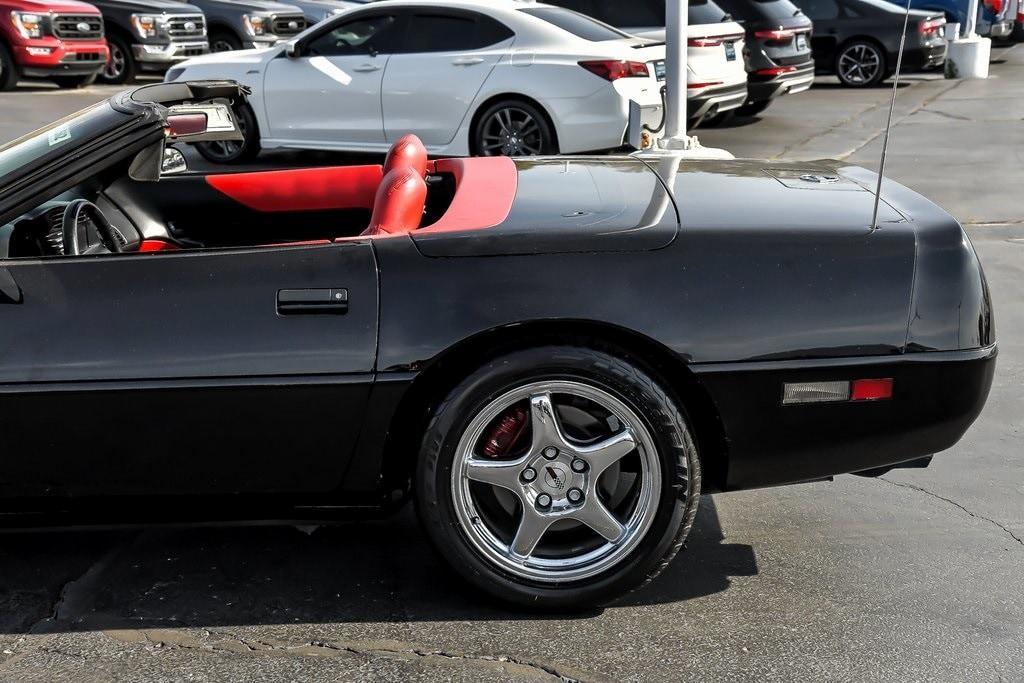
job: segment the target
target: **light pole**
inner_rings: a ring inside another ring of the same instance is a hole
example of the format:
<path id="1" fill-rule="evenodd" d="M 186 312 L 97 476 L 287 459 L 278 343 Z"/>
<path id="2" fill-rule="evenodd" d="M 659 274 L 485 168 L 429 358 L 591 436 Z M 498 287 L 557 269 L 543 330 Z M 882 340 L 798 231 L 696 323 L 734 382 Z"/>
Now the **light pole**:
<path id="1" fill-rule="evenodd" d="M 687 78 L 687 43 L 688 21 L 687 0 L 666 0 L 666 85 L 665 140 L 690 142 L 687 133 L 687 94 L 686 90 Z M 675 147 L 685 149 L 689 147 Z"/>
<path id="2" fill-rule="evenodd" d="M 688 19 L 688 0 L 666 0 L 666 86 L 664 120 L 664 135 L 658 142 L 658 147 L 663 150 L 668 150 L 687 158 L 734 158 L 731 154 L 721 149 L 702 147 L 696 137 L 692 137 L 687 134 L 687 93 Z"/>

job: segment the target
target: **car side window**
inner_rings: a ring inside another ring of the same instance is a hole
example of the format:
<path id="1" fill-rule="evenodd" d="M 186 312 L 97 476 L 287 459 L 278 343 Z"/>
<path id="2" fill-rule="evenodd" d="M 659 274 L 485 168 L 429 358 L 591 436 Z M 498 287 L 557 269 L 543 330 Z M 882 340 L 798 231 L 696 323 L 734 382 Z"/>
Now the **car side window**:
<path id="1" fill-rule="evenodd" d="M 305 52 L 308 56 L 339 56 L 390 53 L 396 49 L 398 41 L 398 17 L 394 15 L 375 15 L 355 19 L 344 23 L 314 39 L 306 45 Z"/>
<path id="2" fill-rule="evenodd" d="M 799 0 L 797 4 L 812 21 L 827 20 L 838 18 L 840 11 L 838 3 L 834 0 Z"/>
<path id="3" fill-rule="evenodd" d="M 510 29 L 499 22 L 486 16 L 473 13 L 448 13 L 439 11 L 416 12 L 412 17 L 407 30 L 407 35 L 400 51 L 407 53 L 444 52 L 482 49 L 511 38 L 515 35 Z"/>

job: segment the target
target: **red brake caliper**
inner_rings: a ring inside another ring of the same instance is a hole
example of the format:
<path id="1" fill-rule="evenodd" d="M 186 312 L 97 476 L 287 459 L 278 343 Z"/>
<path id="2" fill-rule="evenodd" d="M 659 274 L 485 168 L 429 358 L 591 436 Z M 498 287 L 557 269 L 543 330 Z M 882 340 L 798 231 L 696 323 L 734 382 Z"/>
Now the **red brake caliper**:
<path id="1" fill-rule="evenodd" d="M 491 430 L 487 436 L 484 448 L 484 455 L 493 458 L 500 458 L 508 455 L 522 438 L 528 425 L 528 414 L 525 408 L 520 405 L 507 412 Z"/>

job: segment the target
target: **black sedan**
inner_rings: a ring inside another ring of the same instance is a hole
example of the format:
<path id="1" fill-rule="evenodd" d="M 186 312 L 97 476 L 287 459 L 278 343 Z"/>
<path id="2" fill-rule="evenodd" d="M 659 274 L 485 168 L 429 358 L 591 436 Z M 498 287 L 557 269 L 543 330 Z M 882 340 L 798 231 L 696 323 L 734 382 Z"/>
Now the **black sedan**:
<path id="1" fill-rule="evenodd" d="M 872 225 L 874 173 L 839 162 L 697 161 L 671 155 L 427 160 L 422 143 L 404 136 L 381 165 L 192 174 L 167 142 L 227 139 L 239 135 L 224 100 L 244 98 L 236 83 L 154 84 L 120 95 L 0 149 L 0 433 L 3 439 L 0 508 L 6 526 L 248 520 L 324 522 L 352 511 L 386 511 L 414 499 L 426 533 L 456 573 L 505 600 L 548 608 L 580 607 L 610 600 L 656 576 L 682 546 L 702 494 L 794 483 L 923 464 L 958 441 L 983 408 L 992 379 L 996 352 L 988 288 L 974 249 L 959 223 L 932 203 L 896 183 L 886 182 L 877 225 Z"/>
<path id="2" fill-rule="evenodd" d="M 817 72 L 837 75 L 843 85 L 853 87 L 866 87 L 878 84 L 895 73 L 905 12 L 904 8 L 884 0 L 793 0 L 814 22 L 812 48 Z M 911 10 L 902 67 L 903 73 L 938 68 L 944 64 L 946 53 L 944 34 L 946 19 L 941 11 Z"/>

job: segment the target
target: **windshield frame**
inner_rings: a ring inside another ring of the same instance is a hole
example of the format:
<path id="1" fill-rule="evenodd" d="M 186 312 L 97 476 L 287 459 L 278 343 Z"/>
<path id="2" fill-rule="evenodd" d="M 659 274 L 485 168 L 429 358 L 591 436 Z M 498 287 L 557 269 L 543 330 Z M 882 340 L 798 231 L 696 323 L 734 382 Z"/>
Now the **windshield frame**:
<path id="1" fill-rule="evenodd" d="M 15 162 L 0 172 L 0 226 L 75 185 L 138 153 L 144 147 L 162 139 L 164 132 L 162 119 L 151 107 L 139 106 L 129 109 L 117 104 L 115 96 L 21 137 L 0 147 L 0 153 Z M 80 136 L 62 137 L 76 122 L 80 124 Z M 50 144 L 49 136 L 60 130 L 58 144 Z"/>

